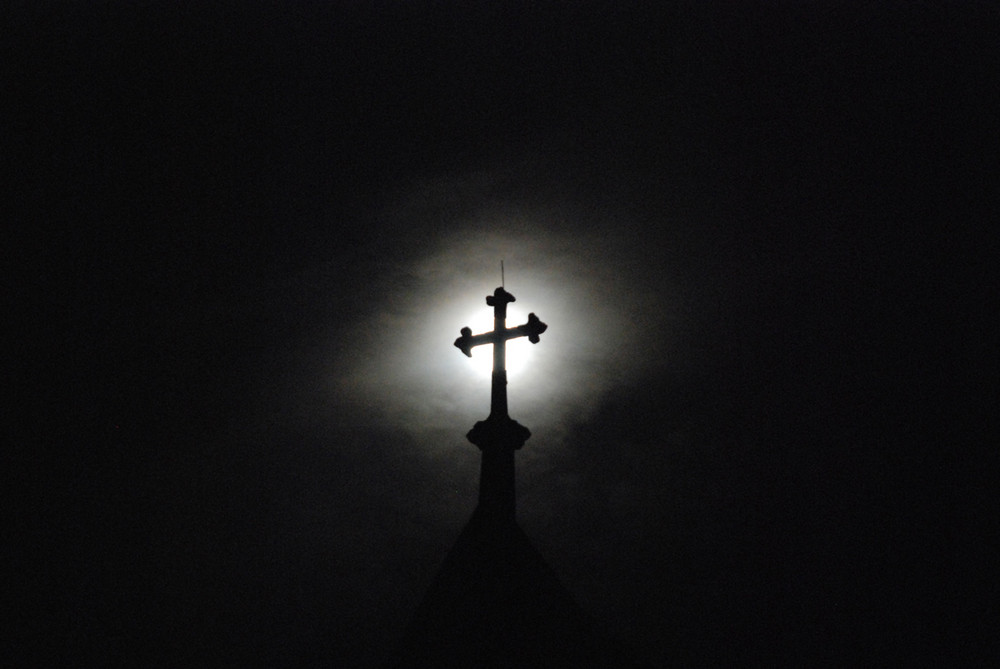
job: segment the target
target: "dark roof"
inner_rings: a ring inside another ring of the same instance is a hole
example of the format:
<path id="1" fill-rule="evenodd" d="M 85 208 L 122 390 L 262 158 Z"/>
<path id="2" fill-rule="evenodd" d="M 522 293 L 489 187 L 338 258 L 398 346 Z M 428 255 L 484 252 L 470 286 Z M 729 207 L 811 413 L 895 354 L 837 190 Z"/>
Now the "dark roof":
<path id="1" fill-rule="evenodd" d="M 593 621 L 574 600 L 516 522 L 488 516 L 477 509 L 457 540 L 420 605 L 389 666 L 398 668 L 413 667 L 635 667 L 621 645 L 599 634 Z"/>

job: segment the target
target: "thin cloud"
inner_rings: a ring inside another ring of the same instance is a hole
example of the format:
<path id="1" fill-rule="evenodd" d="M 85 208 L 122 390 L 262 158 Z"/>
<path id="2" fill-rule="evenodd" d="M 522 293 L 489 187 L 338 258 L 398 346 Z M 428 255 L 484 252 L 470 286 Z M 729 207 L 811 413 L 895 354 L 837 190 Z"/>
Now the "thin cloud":
<path id="1" fill-rule="evenodd" d="M 569 422 L 579 421 L 609 392 L 669 363 L 672 321 L 677 320 L 679 298 L 667 283 L 648 250 L 634 248 L 635 239 L 619 234 L 629 223 L 573 212 L 573 233 L 562 224 L 572 213 L 554 204 L 495 204 L 474 214 L 471 203 L 449 203 L 457 214 L 430 245 L 395 269 L 395 276 L 406 276 L 405 286 L 379 281 L 380 293 L 369 297 L 376 306 L 358 329 L 365 335 L 343 350 L 333 367 L 339 371 L 332 387 L 336 395 L 376 403 L 385 410 L 386 419 L 413 434 L 430 451 L 464 444 L 460 436 L 489 410 L 489 387 L 451 343 L 473 314 L 489 312 L 484 299 L 499 282 L 499 259 L 506 260 L 508 288 L 519 300 L 509 307 L 508 325 L 517 325 L 532 311 L 550 326 L 537 347 L 515 342 L 510 355 L 530 355 L 528 368 L 510 375 L 510 413 L 539 436 L 531 444 L 557 448 Z M 449 429 L 458 437 L 446 447 L 425 437 Z M 396 216 L 413 214 L 412 205 L 407 205 Z M 424 208 L 435 209 L 434 202 L 424 201 Z M 453 192 L 439 187 L 434 193 Z"/>

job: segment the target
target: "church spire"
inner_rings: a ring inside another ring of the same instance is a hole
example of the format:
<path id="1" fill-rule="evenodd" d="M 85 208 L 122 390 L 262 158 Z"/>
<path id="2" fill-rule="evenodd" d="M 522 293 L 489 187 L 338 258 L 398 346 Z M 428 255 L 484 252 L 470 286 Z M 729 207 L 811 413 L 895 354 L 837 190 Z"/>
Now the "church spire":
<path id="1" fill-rule="evenodd" d="M 425 595 L 389 663 L 393 669 L 516 667 L 535 669 L 568 666 L 584 669 L 595 667 L 634 667 L 621 645 L 596 630 L 593 619 L 580 608 L 518 525 L 515 516 L 514 455 L 531 433 L 507 415 L 505 341 L 525 335 L 535 344 L 547 327 L 532 313 L 524 325 L 508 329 L 505 324 L 507 304 L 515 300 L 501 285 L 486 301 L 494 310 L 494 331 L 474 336 L 466 327 L 454 344 L 468 356 L 475 345 L 493 344 L 494 364 L 490 415 L 468 432 L 468 439 L 483 451 L 479 503 Z"/>
<path id="2" fill-rule="evenodd" d="M 471 358 L 471 348 L 485 344 L 493 344 L 493 364 L 490 414 L 486 420 L 477 422 L 466 437 L 482 451 L 481 476 L 479 502 L 476 513 L 494 520 L 515 522 L 514 451 L 521 448 L 531 432 L 509 417 L 506 391 L 505 344 L 508 339 L 527 336 L 532 343 L 538 343 L 540 334 L 547 330 L 547 325 L 539 320 L 534 313 L 529 314 L 528 321 L 520 326 L 508 329 L 505 324 L 507 303 L 514 302 L 516 298 L 499 286 L 491 296 L 486 296 L 486 304 L 494 308 L 494 330 L 474 336 L 467 326 L 460 331 L 462 335 L 453 344 Z"/>

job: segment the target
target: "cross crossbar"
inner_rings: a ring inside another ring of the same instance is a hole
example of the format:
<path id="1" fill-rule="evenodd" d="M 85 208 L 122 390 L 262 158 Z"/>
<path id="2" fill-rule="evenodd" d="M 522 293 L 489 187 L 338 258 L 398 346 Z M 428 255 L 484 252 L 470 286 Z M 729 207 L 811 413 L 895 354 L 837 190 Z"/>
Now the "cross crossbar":
<path id="1" fill-rule="evenodd" d="M 491 344 L 527 335 L 531 343 L 539 343 L 541 334 L 547 329 L 547 325 L 539 320 L 535 313 L 530 313 L 527 322 L 514 328 L 506 328 L 501 332 L 493 331 L 476 335 L 472 335 L 471 329 L 467 327 L 462 328 L 461 332 L 462 336 L 455 340 L 454 345 L 460 349 L 466 356 L 472 357 L 472 348 L 480 345 Z"/>

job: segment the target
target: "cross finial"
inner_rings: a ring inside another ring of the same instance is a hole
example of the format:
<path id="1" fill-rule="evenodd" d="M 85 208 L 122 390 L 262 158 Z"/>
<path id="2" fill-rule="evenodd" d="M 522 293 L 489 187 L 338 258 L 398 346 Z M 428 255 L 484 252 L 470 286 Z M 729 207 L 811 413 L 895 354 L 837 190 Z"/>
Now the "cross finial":
<path id="1" fill-rule="evenodd" d="M 507 416 L 505 352 L 505 344 L 507 340 L 526 335 L 532 343 L 539 343 L 541 334 L 548 328 L 546 324 L 540 321 L 534 313 L 530 313 L 526 323 L 514 328 L 508 329 L 505 324 L 507 304 L 515 301 L 515 297 L 502 287 L 497 287 L 492 295 L 486 297 L 486 304 L 494 308 L 494 331 L 473 336 L 470 327 L 461 328 L 461 336 L 454 343 L 466 356 L 471 357 L 473 347 L 485 344 L 493 344 L 493 380 L 491 400 L 491 416 Z"/>
<path id="2" fill-rule="evenodd" d="M 485 344 L 493 344 L 493 364 L 490 414 L 486 421 L 478 421 L 466 437 L 482 451 L 482 461 L 479 505 L 476 512 L 506 522 L 515 522 L 514 450 L 521 448 L 530 435 L 530 431 L 509 417 L 506 392 L 505 345 L 508 339 L 527 336 L 532 343 L 538 343 L 547 326 L 533 313 L 529 314 L 528 322 L 509 330 L 505 324 L 507 304 L 515 301 L 515 297 L 500 286 L 486 300 L 487 305 L 494 307 L 494 329 L 490 332 L 474 335 L 469 327 L 462 328 L 461 335 L 453 344 L 471 358 L 471 348 Z"/>

